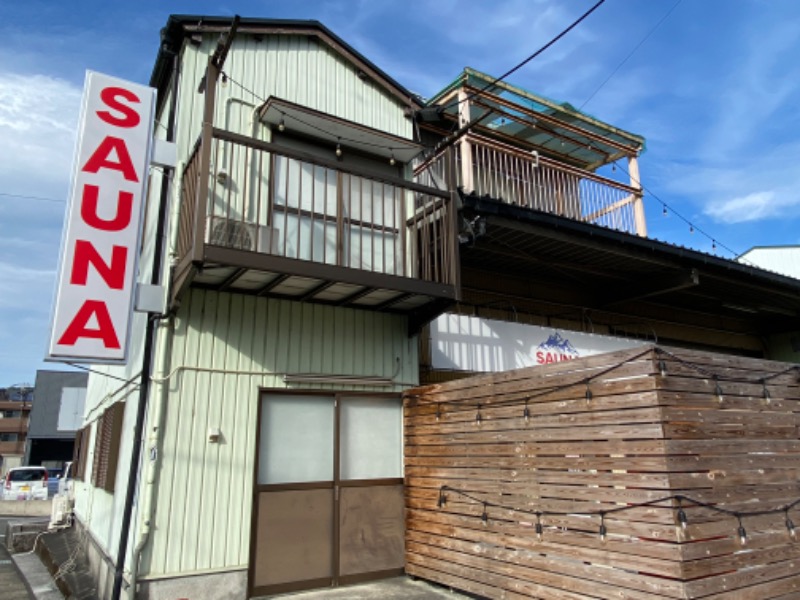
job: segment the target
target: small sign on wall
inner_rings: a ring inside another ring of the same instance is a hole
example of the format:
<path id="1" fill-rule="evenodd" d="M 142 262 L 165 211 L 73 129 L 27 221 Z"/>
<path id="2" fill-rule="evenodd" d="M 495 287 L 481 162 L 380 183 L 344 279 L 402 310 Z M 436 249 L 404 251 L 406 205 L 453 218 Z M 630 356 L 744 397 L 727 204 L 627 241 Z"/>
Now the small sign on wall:
<path id="1" fill-rule="evenodd" d="M 454 314 L 445 314 L 436 319 L 430 326 L 431 334 L 432 367 L 436 369 L 478 372 L 499 372 L 519 368 L 553 363 L 643 345 L 642 341 L 623 338 L 576 332 Z"/>

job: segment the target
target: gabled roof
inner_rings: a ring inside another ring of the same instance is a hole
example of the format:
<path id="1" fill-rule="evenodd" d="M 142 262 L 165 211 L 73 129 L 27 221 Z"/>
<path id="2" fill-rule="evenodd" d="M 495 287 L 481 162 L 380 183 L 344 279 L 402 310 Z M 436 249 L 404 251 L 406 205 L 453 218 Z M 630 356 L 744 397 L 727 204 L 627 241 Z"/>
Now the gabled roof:
<path id="1" fill-rule="evenodd" d="M 246 18 L 240 18 L 237 35 L 264 35 L 268 34 L 287 35 L 302 35 L 315 37 L 352 63 L 361 71 L 403 103 L 413 109 L 421 107 L 421 100 L 317 20 L 301 20 Z M 150 85 L 159 89 L 159 102 L 164 95 L 163 91 L 171 76 L 173 55 L 180 52 L 184 38 L 199 33 L 217 32 L 222 33 L 229 30 L 234 17 L 193 15 L 171 15 L 161 33 L 161 43 L 150 80 Z"/>

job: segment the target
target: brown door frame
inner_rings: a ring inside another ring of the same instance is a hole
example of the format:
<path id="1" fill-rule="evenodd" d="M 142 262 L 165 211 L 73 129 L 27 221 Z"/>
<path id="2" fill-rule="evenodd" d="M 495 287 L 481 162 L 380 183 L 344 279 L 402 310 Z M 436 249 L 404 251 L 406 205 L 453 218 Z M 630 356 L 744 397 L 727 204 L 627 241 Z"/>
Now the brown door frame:
<path id="1" fill-rule="evenodd" d="M 333 552 L 332 577 L 326 578 L 291 582 L 262 587 L 258 591 L 259 595 L 285 593 L 323 587 L 344 585 L 404 574 L 404 568 L 340 576 L 340 491 L 342 487 L 355 487 L 400 485 L 404 483 L 404 477 L 341 481 L 340 475 L 341 467 L 340 463 L 341 441 L 340 423 L 341 399 L 363 397 L 393 399 L 400 399 L 402 394 L 395 392 L 370 392 L 339 390 L 308 390 L 277 388 L 259 388 L 257 398 L 257 409 L 255 451 L 256 456 L 253 462 L 251 517 L 247 589 L 249 598 L 254 596 L 254 589 L 259 495 L 264 492 L 310 489 L 333 489 Z M 260 461 L 261 431 L 263 400 L 268 394 L 330 397 L 334 403 L 334 417 L 333 480 L 329 482 L 312 482 L 277 484 L 258 484 Z"/>

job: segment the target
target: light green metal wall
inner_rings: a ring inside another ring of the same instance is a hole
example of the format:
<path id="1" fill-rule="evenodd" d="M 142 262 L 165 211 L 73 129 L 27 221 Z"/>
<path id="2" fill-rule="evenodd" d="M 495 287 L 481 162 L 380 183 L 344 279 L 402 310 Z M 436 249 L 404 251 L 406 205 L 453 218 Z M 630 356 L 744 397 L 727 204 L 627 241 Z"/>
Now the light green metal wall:
<path id="1" fill-rule="evenodd" d="M 347 389 L 361 391 L 400 391 L 418 382 L 417 340 L 408 338 L 406 317 L 372 312 L 240 295 L 192 290 L 182 305 L 175 327 L 166 404 L 166 416 L 161 456 L 162 466 L 157 479 L 155 520 L 152 541 L 144 557 L 142 576 L 244 567 L 248 560 L 259 388 L 288 388 L 281 377 L 285 373 L 315 373 L 394 377 L 397 384 L 392 388 L 358 386 L 308 385 L 290 386 L 296 389 Z M 223 440 L 218 444 L 208 443 L 208 428 L 220 428 Z"/>
<path id="2" fill-rule="evenodd" d="M 327 46 L 314 38 L 291 35 L 266 35 L 258 42 L 249 35 L 236 36 L 223 68 L 230 78 L 227 84 L 219 80 L 214 126 L 246 135 L 251 135 L 250 121 L 253 107 L 259 106 L 271 95 L 401 137 L 412 138 L 412 123 L 404 114 L 402 105 L 374 82 L 357 77 L 357 68 Z M 200 134 L 203 109 L 203 95 L 196 91 L 205 71 L 209 56 L 216 46 L 218 35 L 207 35 L 199 46 L 185 45 L 183 57 L 177 133 L 180 157 L 185 158 Z M 267 127 L 259 126 L 256 130 L 256 138 L 269 139 Z M 239 82 L 258 96 L 243 89 L 234 82 Z"/>

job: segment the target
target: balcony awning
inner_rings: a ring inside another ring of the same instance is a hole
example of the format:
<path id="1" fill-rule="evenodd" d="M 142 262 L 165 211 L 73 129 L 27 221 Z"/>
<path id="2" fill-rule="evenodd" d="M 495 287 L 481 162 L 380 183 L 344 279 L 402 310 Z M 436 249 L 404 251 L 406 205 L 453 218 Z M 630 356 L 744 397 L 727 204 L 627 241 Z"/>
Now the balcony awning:
<path id="1" fill-rule="evenodd" d="M 333 148 L 339 142 L 343 149 L 351 148 L 366 153 L 396 160 L 402 163 L 408 162 L 422 151 L 422 147 L 413 141 L 372 128 L 275 97 L 271 97 L 258 109 L 261 121 L 276 126 L 283 124 L 286 130 L 324 140 L 329 141 Z"/>

